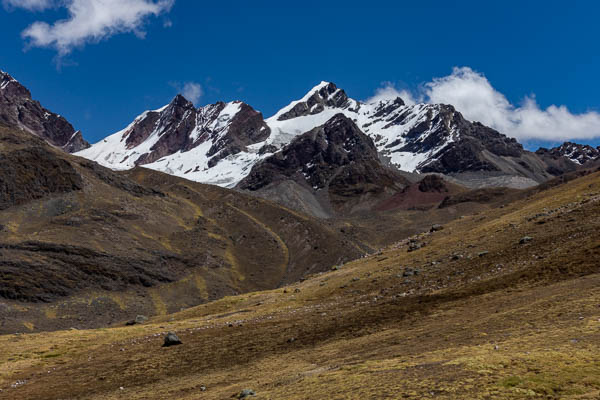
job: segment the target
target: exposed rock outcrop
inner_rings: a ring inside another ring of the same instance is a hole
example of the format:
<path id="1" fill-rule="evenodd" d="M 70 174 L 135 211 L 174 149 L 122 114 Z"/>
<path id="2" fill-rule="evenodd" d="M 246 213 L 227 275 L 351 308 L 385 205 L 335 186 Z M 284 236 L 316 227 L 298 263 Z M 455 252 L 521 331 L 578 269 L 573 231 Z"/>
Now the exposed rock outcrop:
<path id="1" fill-rule="evenodd" d="M 41 106 L 39 102 L 32 99 L 29 90 L 7 73 L 0 71 L 0 123 L 10 127 L 22 129 L 43 138 L 51 144 L 68 152 L 76 152 L 91 146 L 83 138 L 80 131 L 76 131 L 70 123 L 63 117 L 52 112 Z"/>

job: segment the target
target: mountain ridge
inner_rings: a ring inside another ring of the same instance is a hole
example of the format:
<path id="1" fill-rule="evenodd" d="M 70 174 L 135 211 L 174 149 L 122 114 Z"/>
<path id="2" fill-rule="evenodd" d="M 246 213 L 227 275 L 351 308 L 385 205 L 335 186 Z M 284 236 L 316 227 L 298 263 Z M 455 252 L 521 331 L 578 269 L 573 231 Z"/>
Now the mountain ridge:
<path id="1" fill-rule="evenodd" d="M 322 81 L 300 98 L 291 102 L 269 118 L 242 101 L 218 102 L 197 108 L 180 94 L 174 97 L 170 103 L 158 109 L 145 111 L 123 129 L 90 146 L 64 118 L 47 110 L 34 100 L 26 88 L 5 72 L 0 72 L 0 121 L 6 125 L 24 129 L 43 138 L 53 145 L 97 162 L 114 170 L 123 170 L 143 166 L 194 181 L 232 188 L 239 184 L 262 161 L 281 151 L 297 137 L 325 123 L 340 113 L 354 121 L 360 130 L 373 140 L 381 163 L 399 171 L 419 173 L 436 173 L 445 175 L 468 187 L 502 186 L 515 187 L 530 187 L 597 159 L 597 149 L 564 142 L 560 149 L 527 151 L 516 140 L 478 122 L 467 121 L 451 104 L 406 104 L 400 97 L 372 102 L 361 102 L 351 98 L 333 83 Z"/>
<path id="2" fill-rule="evenodd" d="M 297 100 L 293 101 L 269 118 L 263 119 L 261 114 L 242 102 L 217 103 L 198 108 L 195 114 L 207 116 L 205 120 L 190 121 L 190 114 L 170 122 L 186 125 L 189 138 L 199 139 L 198 132 L 220 130 L 223 137 L 207 134 L 200 140 L 192 140 L 192 146 L 175 146 L 160 154 L 145 143 L 121 151 L 116 141 L 117 137 L 128 135 L 127 131 L 141 127 L 149 112 L 142 113 L 129 127 L 112 135 L 78 154 L 114 169 L 124 169 L 140 165 L 197 181 L 228 187 L 235 187 L 247 176 L 255 165 L 281 150 L 298 136 L 324 124 L 339 113 L 351 119 L 375 143 L 381 162 L 400 171 L 448 174 L 471 185 L 501 185 L 521 187 L 533 186 L 563 172 L 556 165 L 549 169 L 538 155 L 527 151 L 515 140 L 477 122 L 469 122 L 452 105 L 436 104 L 422 104 L 408 105 L 400 98 L 367 103 L 354 100 L 333 83 L 323 81 Z M 252 127 L 249 134 L 234 123 L 245 118 L 239 118 L 240 108 L 245 108 L 246 126 Z M 229 141 L 231 145 L 218 150 L 217 141 Z M 157 136 L 170 134 L 167 129 Z M 164 107 L 154 112 L 165 113 Z M 223 112 L 222 104 L 226 104 L 227 112 Z M 472 175 L 479 174 L 475 180 Z"/>
<path id="3" fill-rule="evenodd" d="M 43 138 L 51 144 L 67 152 L 72 153 L 90 147 L 89 143 L 84 139 L 80 131 L 76 131 L 73 127 L 65 118 L 46 109 L 37 101 L 32 99 L 30 91 L 10 75 L 0 69 L 0 122 L 5 125 L 22 129 Z"/>

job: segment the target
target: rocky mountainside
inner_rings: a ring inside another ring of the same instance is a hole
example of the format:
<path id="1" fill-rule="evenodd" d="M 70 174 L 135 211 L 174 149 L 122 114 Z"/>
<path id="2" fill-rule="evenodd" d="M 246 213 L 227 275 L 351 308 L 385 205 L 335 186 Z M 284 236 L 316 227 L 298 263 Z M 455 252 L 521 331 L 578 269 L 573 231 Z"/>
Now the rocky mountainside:
<path id="1" fill-rule="evenodd" d="M 260 158 L 256 144 L 269 138 L 270 130 L 264 121 L 261 113 L 244 103 L 238 101 L 212 104 L 196 109 L 193 104 L 179 94 L 167 105 L 161 109 L 145 112 L 139 116 L 127 127 L 77 154 L 114 169 L 129 169 L 139 165 L 196 181 L 224 186 L 232 186 L 244 177 L 255 162 Z"/>
<path id="2" fill-rule="evenodd" d="M 0 71 L 0 123 L 10 127 L 18 128 L 34 134 L 44 139 L 51 144 L 68 152 L 76 152 L 88 148 L 89 144 L 84 140 L 80 131 L 76 131 L 73 127 L 65 118 L 50 111 L 41 106 L 39 102 L 32 99 L 29 90 L 7 73 Z"/>
<path id="3" fill-rule="evenodd" d="M 548 156 L 557 159 L 563 157 L 575 164 L 581 166 L 594 161 L 600 160 L 600 146 L 595 148 L 589 145 L 583 145 L 571 142 L 566 142 L 561 145 L 550 149 L 545 148 L 541 148 L 535 152 L 541 156 Z"/>
<path id="4" fill-rule="evenodd" d="M 232 188 L 249 175 L 255 165 L 281 151 L 297 137 L 326 123 L 337 114 L 342 114 L 353 121 L 360 130 L 372 139 L 380 161 L 397 170 L 411 172 L 433 172 L 452 175 L 472 186 L 485 185 L 531 186 L 552 177 L 542 159 L 533 153 L 524 150 L 519 143 L 480 123 L 468 121 L 450 105 L 432 104 L 407 105 L 401 98 L 380 101 L 368 104 L 351 99 L 333 83 L 322 82 L 300 99 L 289 104 L 270 118 L 263 120 L 262 115 L 244 103 L 238 102 L 212 104 L 197 109 L 180 96 L 161 109 L 144 113 L 125 129 L 112 135 L 79 154 L 114 169 L 127 169 L 139 165 L 198 181 Z"/>
<path id="5" fill-rule="evenodd" d="M 277 197 L 279 201 L 294 208 L 299 208 L 306 212 L 320 216 L 330 215 L 342 207 L 346 207 L 356 199 L 376 198 L 383 194 L 395 193 L 410 184 L 407 179 L 394 170 L 383 165 L 379 160 L 377 150 L 372 140 L 360 130 L 352 120 L 340 113 L 334 116 L 324 124 L 298 136 L 279 151 L 255 165 L 249 174 L 237 185 L 238 189 L 253 191 L 259 190 L 269 198 Z M 302 207 L 298 207 L 299 203 L 286 201 L 289 197 L 303 197 L 310 198 L 309 193 L 314 195 L 308 204 L 319 204 L 321 208 L 316 211 L 306 204 Z M 296 113 L 303 109 L 299 108 L 292 111 Z"/>
<path id="6" fill-rule="evenodd" d="M 267 121 L 275 136 L 296 135 L 306 129 L 321 125 L 337 113 L 342 113 L 355 122 L 359 128 L 373 140 L 381 160 L 398 170 L 417 173 L 434 172 L 455 176 L 467 184 L 480 185 L 482 180 L 491 185 L 530 186 L 550 178 L 544 164 L 537 156 L 525 150 L 517 141 L 479 123 L 468 121 L 450 105 L 436 104 L 422 104 L 408 105 L 400 98 L 369 103 L 362 103 L 350 98 L 333 83 L 323 82 L 303 98 L 290 104 Z"/>
<path id="7" fill-rule="evenodd" d="M 101 326 L 134 317 L 138 314 L 153 315 L 177 310 L 228 295 L 271 288 L 300 279 L 306 275 L 326 270 L 343 261 L 359 257 L 372 248 L 325 222 L 290 211 L 271 202 L 220 187 L 199 184 L 148 169 L 138 168 L 125 172 L 116 172 L 85 159 L 67 154 L 28 132 L 0 126 L 0 332 L 19 331 L 24 321 L 35 321 L 35 329 Z"/>

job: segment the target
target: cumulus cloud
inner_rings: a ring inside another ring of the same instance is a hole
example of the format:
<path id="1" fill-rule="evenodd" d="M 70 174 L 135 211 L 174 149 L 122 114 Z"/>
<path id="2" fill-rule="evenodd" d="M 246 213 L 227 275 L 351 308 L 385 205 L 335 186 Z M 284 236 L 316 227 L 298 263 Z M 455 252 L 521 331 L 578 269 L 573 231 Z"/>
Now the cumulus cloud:
<path id="1" fill-rule="evenodd" d="M 5 8 L 9 10 L 16 8 L 22 8 L 31 11 L 39 11 L 54 7 L 56 2 L 53 0 L 3 0 L 2 3 Z"/>
<path id="2" fill-rule="evenodd" d="M 372 103 L 381 101 L 386 100 L 393 100 L 400 96 L 407 105 L 413 105 L 417 103 L 417 101 L 413 95 L 413 94 L 406 90 L 398 90 L 392 82 L 383 82 L 382 86 L 376 90 L 375 94 L 370 98 L 365 101 L 368 103 Z"/>
<path id="3" fill-rule="evenodd" d="M 203 94 L 202 86 L 198 83 L 192 82 L 186 82 L 183 86 L 181 90 L 181 94 L 188 100 L 197 105 L 199 101 Z"/>
<path id="4" fill-rule="evenodd" d="M 590 139 L 600 137 L 600 114 L 592 111 L 579 114 L 571 113 L 566 106 L 551 105 L 545 109 L 540 108 L 533 97 L 526 97 L 521 106 L 512 105 L 503 94 L 494 89 L 485 76 L 467 67 L 455 68 L 451 75 L 441 78 L 437 78 L 425 85 L 425 94 L 429 102 L 452 104 L 469 120 L 479 121 L 496 129 L 503 133 L 521 140 L 536 140 L 559 141 L 571 139 Z"/>
<path id="5" fill-rule="evenodd" d="M 600 137 L 600 113 L 592 111 L 578 114 L 571 113 L 565 105 L 552 105 L 544 109 L 537 104 L 534 96 L 525 97 L 520 106 L 512 105 L 505 96 L 494 88 L 484 75 L 467 67 L 456 67 L 450 75 L 436 79 L 424 84 L 415 94 L 397 90 L 391 83 L 387 83 L 377 91 L 371 100 L 387 99 L 401 96 L 408 104 L 416 99 L 420 102 L 451 104 L 469 120 L 478 121 L 518 140 L 562 141 L 575 139 L 586 140 Z"/>
<path id="6" fill-rule="evenodd" d="M 144 38 L 143 26 L 148 16 L 156 16 L 169 11 L 175 0 L 62 0 L 59 5 L 67 8 L 70 16 L 66 19 L 57 21 L 52 24 L 39 21 L 32 24 L 22 32 L 23 38 L 27 40 L 30 46 L 55 48 L 60 56 L 68 55 L 74 48 L 89 42 L 97 42 L 108 38 L 118 33 L 133 32 L 139 37 Z M 42 3 L 42 1 L 26 0 L 18 3 Z M 7 0 L 16 4 L 17 0 Z"/>

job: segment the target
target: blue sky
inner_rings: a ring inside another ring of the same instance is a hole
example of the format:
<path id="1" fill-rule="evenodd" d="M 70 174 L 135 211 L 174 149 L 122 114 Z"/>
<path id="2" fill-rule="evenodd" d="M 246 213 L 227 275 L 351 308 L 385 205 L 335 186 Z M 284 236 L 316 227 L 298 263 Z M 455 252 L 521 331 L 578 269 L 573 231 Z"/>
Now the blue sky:
<path id="1" fill-rule="evenodd" d="M 141 112 L 164 105 L 190 81 L 200 86 L 202 93 L 196 104 L 200 105 L 222 100 L 243 100 L 269 116 L 322 80 L 333 81 L 353 98 L 368 99 L 379 88 L 410 91 L 414 97 L 452 98 L 453 93 L 435 90 L 426 84 L 436 78 L 447 77 L 445 89 L 451 90 L 453 82 L 471 83 L 481 77 L 495 92 L 486 98 L 493 103 L 503 98 L 510 104 L 504 106 L 509 119 L 526 115 L 523 110 L 533 110 L 548 118 L 548 124 L 529 137 L 523 131 L 529 124 L 522 124 L 511 133 L 532 148 L 548 139 L 555 141 L 578 135 L 577 141 L 598 145 L 600 134 L 597 113 L 600 109 L 600 44 L 599 3 L 590 1 L 513 1 L 493 2 L 471 1 L 452 2 L 432 1 L 305 1 L 301 2 L 261 1 L 210 2 L 186 0 L 122 0 L 120 4 L 150 3 L 161 8 L 132 23 L 135 27 L 112 29 L 99 40 L 85 37 L 75 43 L 52 41 L 48 37 L 56 33 L 50 27 L 58 20 L 69 18 L 69 10 L 61 5 L 45 9 L 35 3 L 51 6 L 52 0 L 4 0 L 4 7 L 0 9 L 0 67 L 25 84 L 46 107 L 63 115 L 92 143 L 122 128 Z M 49 29 L 23 34 L 36 20 L 50 24 Z M 570 113 L 566 116 L 557 109 L 547 114 L 547 106 L 567 106 Z M 66 0 L 66 5 L 73 7 L 95 0 Z M 514 125 L 498 123 L 510 131 Z M 453 67 L 470 67 L 453 71 Z"/>

